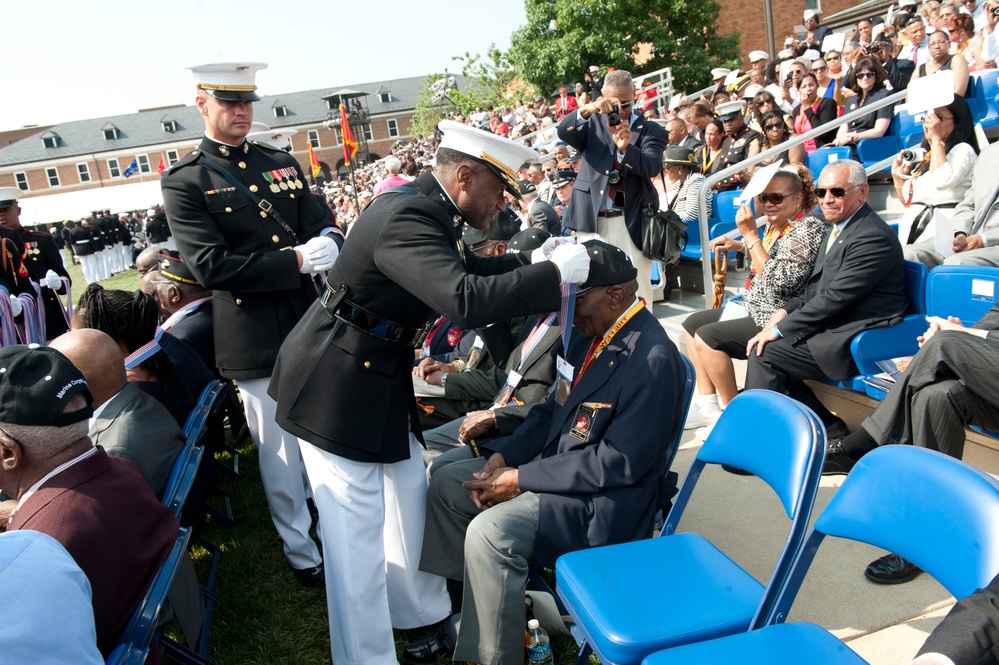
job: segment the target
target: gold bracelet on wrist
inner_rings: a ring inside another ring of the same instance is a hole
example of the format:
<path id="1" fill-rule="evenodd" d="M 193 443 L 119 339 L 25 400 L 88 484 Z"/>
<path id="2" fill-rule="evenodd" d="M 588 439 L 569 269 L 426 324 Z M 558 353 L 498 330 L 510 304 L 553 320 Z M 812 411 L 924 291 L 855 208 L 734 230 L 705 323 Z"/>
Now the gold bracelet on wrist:
<path id="1" fill-rule="evenodd" d="M 756 240 L 752 242 L 747 245 L 744 242 L 745 249 L 745 253 L 748 254 L 750 253 L 753 247 L 760 243 L 760 239 L 756 239 Z"/>

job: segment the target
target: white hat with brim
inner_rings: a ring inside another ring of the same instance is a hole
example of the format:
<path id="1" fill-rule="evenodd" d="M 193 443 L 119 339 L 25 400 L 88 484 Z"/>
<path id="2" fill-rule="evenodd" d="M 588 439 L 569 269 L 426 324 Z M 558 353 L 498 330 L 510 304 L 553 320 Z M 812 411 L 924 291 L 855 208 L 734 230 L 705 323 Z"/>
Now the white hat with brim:
<path id="1" fill-rule="evenodd" d="M 741 115 L 743 111 L 743 106 L 741 101 L 731 101 L 718 105 L 715 109 L 716 116 L 724 122 L 727 116 Z"/>
<path id="2" fill-rule="evenodd" d="M 759 84 L 751 83 L 744 89 L 742 97 L 745 99 L 753 99 L 756 94 L 764 90 L 764 86 Z"/>
<path id="3" fill-rule="evenodd" d="M 0 209 L 6 209 L 17 205 L 17 201 L 23 194 L 22 190 L 17 187 L 11 187 L 0 187 Z"/>
<path id="4" fill-rule="evenodd" d="M 766 51 L 756 50 L 749 53 L 749 62 L 765 61 L 769 60 L 769 55 Z"/>
<path id="5" fill-rule="evenodd" d="M 538 155 L 533 149 L 497 135 L 449 120 L 440 120 L 438 127 L 444 135 L 438 147 L 456 151 L 472 158 L 490 168 L 502 181 L 507 191 L 517 198 L 521 197 L 517 183 L 517 171 L 524 162 L 537 160 Z"/>
<path id="6" fill-rule="evenodd" d="M 716 81 L 724 78 L 730 74 L 731 70 L 724 68 L 713 68 L 711 72 L 712 79 Z"/>
<path id="7" fill-rule="evenodd" d="M 291 136 L 297 133 L 297 129 L 277 128 L 258 131 L 253 131 L 247 134 L 246 139 L 253 143 L 263 144 L 279 150 L 286 150 L 291 148 Z"/>
<path id="8" fill-rule="evenodd" d="M 820 14 L 818 10 L 812 9 L 807 9 L 804 11 L 803 18 L 805 21 L 811 18 L 818 17 Z"/>
<path id="9" fill-rule="evenodd" d="M 189 68 L 192 72 L 197 88 L 204 90 L 217 99 L 224 101 L 257 101 L 261 98 L 256 92 L 255 76 L 257 71 L 267 68 L 268 64 L 260 62 L 230 62 L 208 64 Z"/>

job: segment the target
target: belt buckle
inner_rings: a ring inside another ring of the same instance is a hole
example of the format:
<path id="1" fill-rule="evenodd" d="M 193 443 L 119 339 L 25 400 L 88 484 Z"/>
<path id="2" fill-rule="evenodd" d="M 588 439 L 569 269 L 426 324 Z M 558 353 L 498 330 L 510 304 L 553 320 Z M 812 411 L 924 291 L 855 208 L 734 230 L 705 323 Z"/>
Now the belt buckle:
<path id="1" fill-rule="evenodd" d="M 259 203 L 258 202 L 258 206 L 264 213 L 270 214 L 273 208 L 272 204 L 265 199 L 261 199 Z"/>

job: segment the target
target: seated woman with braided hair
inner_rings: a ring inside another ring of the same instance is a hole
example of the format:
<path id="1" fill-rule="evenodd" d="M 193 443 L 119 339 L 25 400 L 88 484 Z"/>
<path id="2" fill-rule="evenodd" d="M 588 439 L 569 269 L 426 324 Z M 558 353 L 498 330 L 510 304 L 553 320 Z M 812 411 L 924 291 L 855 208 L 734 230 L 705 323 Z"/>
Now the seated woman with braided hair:
<path id="1" fill-rule="evenodd" d="M 687 354 L 695 367 L 698 393 L 691 406 L 684 429 L 701 428 L 697 434 L 703 439 L 724 408 L 738 394 L 732 358 L 746 359 L 747 344 L 766 324 L 773 312 L 804 290 L 826 232 L 824 224 L 809 214 L 817 204 L 813 180 L 807 167 L 795 163 L 776 172 L 756 201 L 756 210 L 766 217 L 767 223 L 758 230 L 753 210 L 747 203 L 737 212 L 736 223 L 743 237 L 741 241 L 721 236 L 712 242 L 713 251 L 736 251 L 746 254 L 752 261 L 753 267 L 743 300 L 748 316 L 720 321 L 723 309 L 711 309 L 691 314 L 683 323 Z"/>
<path id="2" fill-rule="evenodd" d="M 154 298 L 137 290 L 133 292 L 105 289 L 99 284 L 93 283 L 86 288 L 74 310 L 72 329 L 91 328 L 101 330 L 117 342 L 126 356 L 127 379 L 162 403 L 182 426 L 205 384 L 214 378 L 199 356 L 186 344 L 165 332 L 161 333 L 159 341 L 149 349 L 142 348 L 155 340 L 158 331 L 159 311 Z"/>

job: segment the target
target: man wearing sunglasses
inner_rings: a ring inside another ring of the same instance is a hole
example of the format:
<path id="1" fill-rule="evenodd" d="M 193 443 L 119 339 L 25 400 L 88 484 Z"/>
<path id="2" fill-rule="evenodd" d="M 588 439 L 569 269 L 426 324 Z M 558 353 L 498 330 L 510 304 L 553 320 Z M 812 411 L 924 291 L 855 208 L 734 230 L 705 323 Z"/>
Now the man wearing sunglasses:
<path id="1" fill-rule="evenodd" d="M 807 378 L 842 380 L 858 373 L 850 349 L 852 337 L 866 329 L 886 326 L 903 314 L 908 304 L 904 281 L 904 261 L 896 233 L 865 203 L 869 188 L 863 166 L 852 160 L 839 160 L 828 165 L 821 172 L 816 189 L 824 217 L 830 225 L 830 234 L 822 244 L 804 293 L 788 301 L 747 345 L 749 361 L 745 387 L 768 389 L 787 394 L 814 410 L 824 423 L 830 439 L 847 434 L 846 424 L 823 406 L 804 382 Z"/>
<path id="2" fill-rule="evenodd" d="M 600 98 L 567 115 L 558 126 L 558 137 L 581 153 L 582 158 L 571 200 L 563 215 L 563 226 L 572 230 L 580 241 L 599 238 L 626 251 L 638 271 L 639 294 L 652 308 L 651 261 L 642 255 L 642 224 L 647 202 L 658 210 L 658 198 L 650 179 L 660 174 L 660 162 L 668 141 L 667 132 L 656 123 L 648 121 L 634 109 L 634 87 L 630 73 L 620 70 L 607 73 Z"/>

